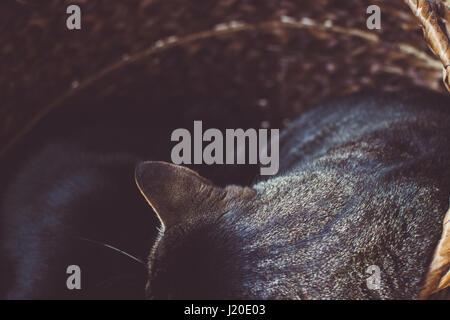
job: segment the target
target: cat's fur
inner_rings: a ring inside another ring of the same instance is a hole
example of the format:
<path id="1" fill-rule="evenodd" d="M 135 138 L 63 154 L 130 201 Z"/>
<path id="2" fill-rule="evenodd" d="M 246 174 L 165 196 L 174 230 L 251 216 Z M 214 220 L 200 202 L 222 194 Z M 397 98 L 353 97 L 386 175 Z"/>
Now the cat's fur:
<path id="1" fill-rule="evenodd" d="M 47 146 L 20 172 L 8 189 L 8 198 L 3 202 L 2 210 L 6 216 L 2 222 L 3 238 L 3 247 L 7 254 L 12 277 L 5 299 L 115 298 L 140 298 L 138 287 L 143 279 L 141 266 L 126 257 L 91 241 L 97 241 L 115 246 L 127 252 L 140 256 L 149 247 L 154 236 L 152 222 L 138 197 L 129 178 L 137 159 L 127 154 L 103 154 L 89 153 L 75 146 L 55 143 Z M 81 269 L 81 290 L 68 290 L 66 286 L 66 270 L 69 265 L 78 265 Z M 145 221 L 151 225 L 145 227 L 141 224 Z M 56 161 L 49 159 L 50 154 Z"/>
<path id="2" fill-rule="evenodd" d="M 260 121 L 254 112 L 251 120 L 241 112 L 238 121 L 232 115 L 237 112 L 227 101 L 199 101 L 185 98 L 186 105 L 181 106 L 170 101 L 165 105 L 162 101 L 155 107 L 150 101 L 112 99 L 105 101 L 79 101 L 55 111 L 40 123 L 5 159 L 1 159 L 0 176 L 0 298 L 17 299 L 120 299 L 143 298 L 146 279 L 146 266 L 102 244 L 107 244 L 144 260 L 152 246 L 157 232 L 158 222 L 139 193 L 134 182 L 134 169 L 138 162 L 144 159 L 170 160 L 170 133 L 178 127 L 191 127 L 193 120 L 200 119 L 206 121 L 206 125 L 217 128 L 230 127 L 231 122 L 244 127 Z M 222 166 L 196 166 L 205 174 L 226 183 L 256 171 L 244 167 Z M 78 265 L 81 269 L 81 290 L 68 290 L 66 269 L 70 265 Z"/>
<path id="3" fill-rule="evenodd" d="M 443 219 L 449 205 L 450 185 L 450 97 L 436 94 L 416 93 L 407 95 L 397 94 L 356 95 L 314 108 L 289 125 L 281 138 L 280 171 L 276 176 L 257 182 L 250 188 L 231 186 L 221 188 L 184 168 L 159 162 L 144 162 L 136 168 L 136 179 L 139 187 L 160 218 L 163 228 L 149 258 L 149 278 L 146 291 L 150 298 L 265 299 L 418 299 L 437 242 L 440 237 Z M 365 272 L 373 264 L 381 269 L 381 289 L 370 290 L 366 280 L 371 275 Z"/>

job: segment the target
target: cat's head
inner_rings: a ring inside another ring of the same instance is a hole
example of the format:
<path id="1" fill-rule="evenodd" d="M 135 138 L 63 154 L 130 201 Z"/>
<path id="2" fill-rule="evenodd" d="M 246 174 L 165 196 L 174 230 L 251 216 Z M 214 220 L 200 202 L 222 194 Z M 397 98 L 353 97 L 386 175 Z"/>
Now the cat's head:
<path id="1" fill-rule="evenodd" d="M 160 235 L 150 254 L 148 265 L 149 276 L 146 291 L 148 297 L 157 299 L 206 298 L 217 298 L 229 295 L 235 274 L 227 276 L 227 273 L 233 273 L 233 263 L 227 255 L 227 250 L 239 244 L 234 243 L 233 237 L 228 237 L 218 226 L 218 222 L 223 216 L 231 211 L 239 210 L 250 203 L 255 194 L 253 189 L 233 185 L 222 188 L 217 186 L 188 168 L 167 163 L 150 161 L 142 163 L 137 166 L 135 176 L 138 187 L 157 215 L 161 223 Z"/>

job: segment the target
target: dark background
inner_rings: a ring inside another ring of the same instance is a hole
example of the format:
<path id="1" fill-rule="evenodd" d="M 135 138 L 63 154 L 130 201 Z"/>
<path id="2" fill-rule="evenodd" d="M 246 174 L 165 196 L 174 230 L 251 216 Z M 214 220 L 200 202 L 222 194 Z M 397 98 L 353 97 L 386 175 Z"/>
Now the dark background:
<path id="1" fill-rule="evenodd" d="M 251 117 L 255 122 L 266 121 L 273 126 L 281 126 L 284 119 L 300 112 L 306 107 L 330 97 L 367 89 L 396 90 L 410 90 L 415 84 L 444 92 L 441 82 L 441 66 L 428 49 L 413 15 L 401 0 L 377 1 L 349 0 L 267 0 L 263 1 L 211 0 L 182 1 L 172 0 L 129 0 L 125 1 L 97 0 L 64 1 L 60 0 L 2 0 L 0 4 L 0 157 L 10 145 L 48 111 L 58 108 L 90 104 L 92 108 L 108 101 L 121 101 L 128 111 L 134 106 L 151 105 L 162 110 L 167 105 L 184 105 L 188 108 L 209 104 L 213 101 L 222 101 L 216 108 L 236 107 L 240 117 Z M 71 31 L 66 28 L 66 7 L 71 4 L 79 4 L 82 11 L 82 31 Z M 382 10 L 382 29 L 371 31 L 366 28 L 366 9 L 371 4 L 379 4 Z M 308 17 L 321 26 L 328 20 L 334 24 L 332 28 L 296 26 L 279 23 L 283 15 L 300 20 Z M 225 32 L 214 31 L 216 25 L 231 22 L 245 23 L 245 27 Z M 177 36 L 177 43 L 157 50 L 151 50 L 157 40 Z M 400 49 L 405 43 L 424 57 Z"/>

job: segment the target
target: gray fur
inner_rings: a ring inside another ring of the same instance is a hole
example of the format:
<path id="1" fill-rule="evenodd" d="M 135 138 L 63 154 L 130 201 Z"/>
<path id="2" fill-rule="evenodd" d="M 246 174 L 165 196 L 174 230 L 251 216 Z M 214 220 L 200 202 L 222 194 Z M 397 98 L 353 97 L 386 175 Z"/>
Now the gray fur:
<path id="1" fill-rule="evenodd" d="M 186 211 L 197 210 L 198 218 L 195 225 L 183 226 L 183 220 L 176 226 L 164 230 L 149 259 L 148 296 L 154 298 L 260 299 L 417 299 L 432 255 L 438 240 L 450 193 L 450 101 L 448 97 L 426 93 L 418 93 L 408 97 L 392 94 L 375 94 L 354 96 L 311 109 L 287 127 L 281 138 L 280 171 L 278 175 L 266 180 L 257 181 L 253 186 L 257 194 L 251 199 L 233 199 L 233 204 L 226 203 L 226 214 L 217 215 L 217 198 L 205 199 L 202 205 L 192 209 L 186 202 Z M 366 285 L 366 268 L 375 264 L 381 268 L 381 289 L 371 291 Z M 218 217 L 211 221 L 211 215 Z"/>

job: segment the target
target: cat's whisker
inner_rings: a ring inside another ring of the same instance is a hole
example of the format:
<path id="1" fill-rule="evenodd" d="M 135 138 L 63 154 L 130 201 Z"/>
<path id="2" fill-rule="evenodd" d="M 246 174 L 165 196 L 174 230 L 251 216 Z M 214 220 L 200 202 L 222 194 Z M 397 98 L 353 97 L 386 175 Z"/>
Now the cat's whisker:
<path id="1" fill-rule="evenodd" d="M 85 241 L 105 247 L 111 249 L 124 255 L 139 263 L 143 265 L 145 265 L 145 262 L 142 260 L 130 254 L 111 245 L 97 241 L 94 240 L 81 237 L 78 237 L 78 239 Z"/>

